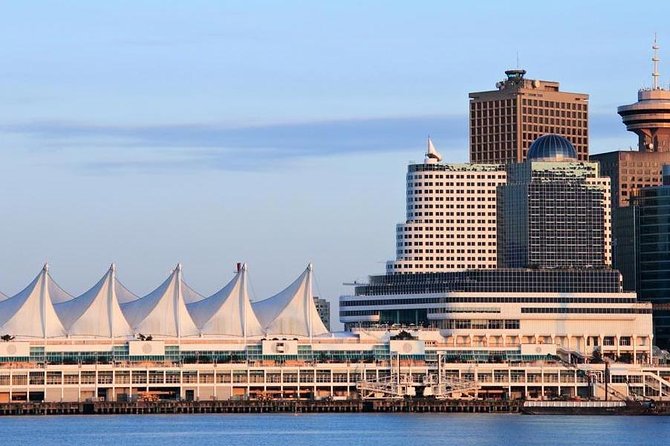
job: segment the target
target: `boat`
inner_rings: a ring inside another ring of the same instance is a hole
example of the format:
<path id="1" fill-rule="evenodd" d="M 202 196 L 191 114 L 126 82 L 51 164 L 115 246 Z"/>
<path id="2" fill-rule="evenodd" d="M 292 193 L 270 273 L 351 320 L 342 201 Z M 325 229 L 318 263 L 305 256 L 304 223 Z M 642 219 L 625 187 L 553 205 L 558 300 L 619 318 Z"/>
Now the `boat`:
<path id="1" fill-rule="evenodd" d="M 641 415 L 654 413 L 654 402 L 629 400 L 621 401 L 595 401 L 575 400 L 573 401 L 525 401 L 521 409 L 522 414 L 535 415 Z"/>

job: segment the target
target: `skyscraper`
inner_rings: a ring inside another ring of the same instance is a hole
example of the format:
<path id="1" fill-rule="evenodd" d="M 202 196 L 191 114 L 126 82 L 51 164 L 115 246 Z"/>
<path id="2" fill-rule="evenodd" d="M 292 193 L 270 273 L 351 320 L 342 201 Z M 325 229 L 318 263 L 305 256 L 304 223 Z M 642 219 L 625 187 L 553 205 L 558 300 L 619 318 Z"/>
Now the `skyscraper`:
<path id="1" fill-rule="evenodd" d="M 557 134 L 567 138 L 576 149 L 577 159 L 581 161 L 588 160 L 588 95 L 579 93 L 560 92 L 558 82 L 550 81 L 525 79 L 526 70 L 506 70 L 506 78 L 496 84 L 497 90 L 470 93 L 470 163 L 507 163 L 524 161 L 531 142 L 545 134 Z"/>
<path id="2" fill-rule="evenodd" d="M 665 165 L 663 169 L 663 185 L 638 189 L 630 200 L 635 220 L 636 250 L 635 254 L 637 266 L 637 290 L 639 299 L 649 301 L 654 304 L 653 318 L 654 322 L 654 338 L 656 345 L 666 349 L 670 347 L 670 165 Z"/>
<path id="3" fill-rule="evenodd" d="M 611 266 L 611 249 L 610 192 L 609 178 L 600 176 L 598 163 L 578 161 L 575 149 L 566 138 L 556 135 L 544 135 L 531 144 L 525 163 L 508 164 L 507 184 L 498 187 L 498 266 L 508 268 L 602 268 Z"/>

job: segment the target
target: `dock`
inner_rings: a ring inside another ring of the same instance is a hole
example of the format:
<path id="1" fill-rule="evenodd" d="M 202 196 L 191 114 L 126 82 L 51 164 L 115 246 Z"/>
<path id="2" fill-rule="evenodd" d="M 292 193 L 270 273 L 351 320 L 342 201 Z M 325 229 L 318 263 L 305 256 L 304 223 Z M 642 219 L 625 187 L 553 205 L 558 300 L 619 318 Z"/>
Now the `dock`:
<path id="1" fill-rule="evenodd" d="M 429 413 L 433 412 L 452 413 L 519 413 L 522 405 L 520 401 L 480 400 L 447 400 L 425 399 L 378 400 L 298 400 L 277 399 L 273 400 L 219 400 L 197 401 L 156 401 L 110 402 L 101 401 L 89 402 L 34 402 L 0 403 L 0 416 L 41 415 L 128 415 L 151 414 L 196 414 L 287 413 L 345 413 L 384 412 Z"/>

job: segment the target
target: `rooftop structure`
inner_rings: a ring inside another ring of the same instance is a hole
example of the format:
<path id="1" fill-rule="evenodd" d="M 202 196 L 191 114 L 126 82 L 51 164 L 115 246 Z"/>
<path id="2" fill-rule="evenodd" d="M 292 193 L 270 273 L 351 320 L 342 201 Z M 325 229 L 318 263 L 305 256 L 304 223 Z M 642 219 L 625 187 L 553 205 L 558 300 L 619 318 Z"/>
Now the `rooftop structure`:
<path id="1" fill-rule="evenodd" d="M 271 336 L 288 336 L 309 337 L 325 335 L 329 333 L 319 317 L 312 295 L 312 265 L 292 284 L 276 296 L 251 304 L 247 290 L 246 265 L 242 265 L 230 283 L 212 296 L 203 298 L 184 283 L 180 264 L 161 285 L 144 297 L 136 297 L 118 282 L 114 265 L 90 290 L 74 299 L 52 281 L 47 265 L 24 290 L 13 296 L 0 301 L 0 333 L 14 339 L 49 339 L 84 338 L 129 339 L 148 336 L 159 339 L 174 339 L 208 337 L 213 338 L 239 338 Z"/>
<path id="2" fill-rule="evenodd" d="M 524 161 L 531 143 L 541 136 L 547 134 L 556 134 L 566 137 L 576 149 L 577 159 L 583 161 L 588 160 L 588 95 L 584 94 L 563 92 L 559 90 L 559 83 L 552 81 L 525 79 L 526 70 L 514 69 L 505 72 L 506 78 L 496 84 L 497 90 L 470 93 L 470 163 L 516 163 Z"/>

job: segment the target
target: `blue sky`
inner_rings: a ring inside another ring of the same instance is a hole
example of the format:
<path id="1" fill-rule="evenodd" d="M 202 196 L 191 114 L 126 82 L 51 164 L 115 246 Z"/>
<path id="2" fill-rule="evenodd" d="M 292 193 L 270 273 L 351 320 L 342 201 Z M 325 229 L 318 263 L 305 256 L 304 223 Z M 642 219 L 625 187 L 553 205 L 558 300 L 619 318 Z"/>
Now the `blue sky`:
<path id="1" fill-rule="evenodd" d="M 94 283 L 112 261 L 117 263 L 120 278 L 136 293 L 145 293 L 157 285 L 177 262 L 183 262 L 186 281 L 208 295 L 231 278 L 235 261 L 248 261 L 255 298 L 265 298 L 289 283 L 309 261 L 314 261 L 318 292 L 334 300 L 349 289 L 341 283 L 383 271 L 383 262 L 394 256 L 394 224 L 404 219 L 404 177 L 407 161 L 421 159 L 428 133 L 449 162 L 467 161 L 467 92 L 490 89 L 518 59 L 531 78 L 561 81 L 562 90 L 590 93 L 591 153 L 633 146 L 637 140 L 622 127 L 615 106 L 635 102 L 637 88 L 651 84 L 650 42 L 657 31 L 661 50 L 661 82 L 667 86 L 670 76 L 670 37 L 667 27 L 670 5 L 664 2 L 424 2 L 202 1 L 174 2 L 162 1 L 0 1 L 0 201 L 3 211 L 0 259 L 0 290 L 11 295 L 30 281 L 45 260 L 51 262 L 53 275 L 66 289 L 78 294 Z"/>

